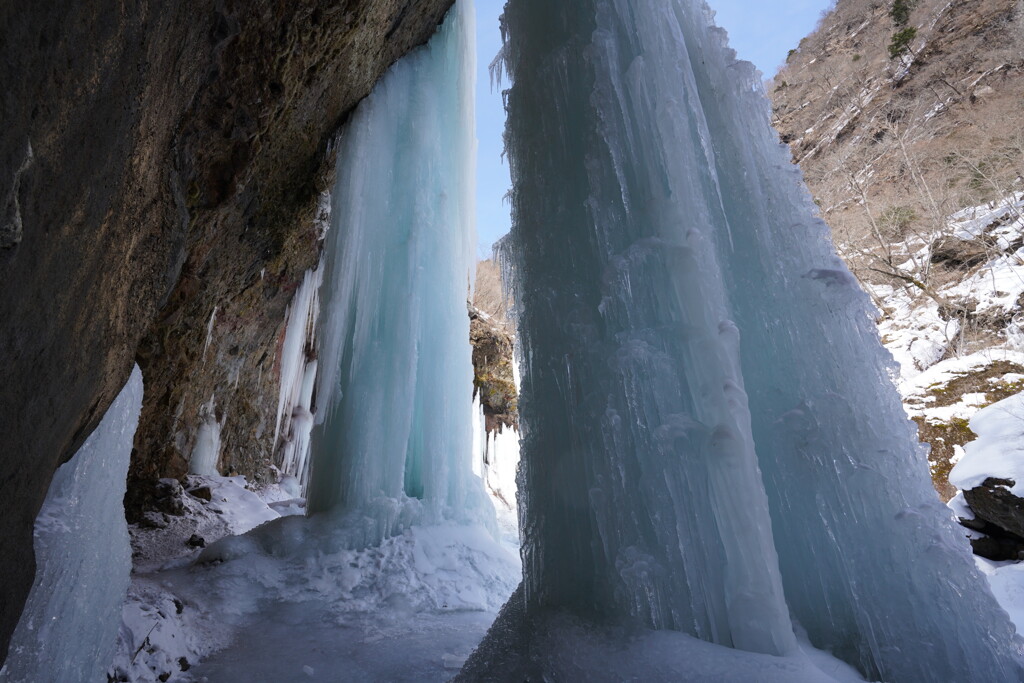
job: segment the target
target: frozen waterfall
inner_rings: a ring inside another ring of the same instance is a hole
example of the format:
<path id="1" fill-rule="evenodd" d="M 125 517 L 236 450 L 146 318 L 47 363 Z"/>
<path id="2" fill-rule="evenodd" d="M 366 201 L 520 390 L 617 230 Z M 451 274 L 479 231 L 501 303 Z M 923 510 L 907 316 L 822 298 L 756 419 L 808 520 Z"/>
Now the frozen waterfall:
<path id="1" fill-rule="evenodd" d="M 21 618 L 11 642 L 8 657 L 0 676 L 2 683 L 37 683 L 48 681 L 67 683 L 90 683 L 106 679 L 107 668 L 114 648 L 131 569 L 131 553 L 123 503 L 130 456 L 143 398 L 142 372 L 136 365 L 129 380 L 101 422 L 72 459 L 57 470 L 35 525 L 36 577 Z"/>
<path id="2" fill-rule="evenodd" d="M 1012 627 L 975 568 L 966 543 L 930 487 L 924 456 L 891 382 L 892 360 L 879 344 L 870 303 L 835 251 L 785 147 L 770 126 L 768 104 L 753 66 L 736 60 L 702 0 L 510 0 L 506 8 L 504 61 L 511 78 L 506 139 L 513 174 L 513 232 L 504 245 L 507 270 L 513 281 L 523 356 L 521 499 L 525 585 L 465 672 L 468 681 L 508 654 L 510 621 L 563 611 L 594 620 L 683 633 L 726 648 L 799 658 L 796 632 L 858 668 L 871 681 L 1021 680 L 1019 649 Z M 717 667 L 699 680 L 732 680 Z M 551 649 L 554 641 L 537 636 L 535 646 Z"/>
<path id="3" fill-rule="evenodd" d="M 494 522 L 494 512 L 472 467 L 472 371 L 466 298 L 474 262 L 474 53 L 472 4 L 461 0 L 431 43 L 399 62 L 363 102 L 348 125 L 338 152 L 338 178 L 333 194 L 332 227 L 328 234 L 317 391 L 317 424 L 313 433 L 313 458 L 309 494 L 311 511 L 339 509 L 364 526 L 357 543 L 375 543 L 413 522 L 432 523 L 447 519 Z"/>

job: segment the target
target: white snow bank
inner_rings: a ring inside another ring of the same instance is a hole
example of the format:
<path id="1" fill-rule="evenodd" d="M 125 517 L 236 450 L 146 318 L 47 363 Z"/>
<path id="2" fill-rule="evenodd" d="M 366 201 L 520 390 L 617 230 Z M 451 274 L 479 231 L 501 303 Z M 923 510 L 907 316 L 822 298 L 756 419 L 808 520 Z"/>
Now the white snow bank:
<path id="1" fill-rule="evenodd" d="M 946 321 L 940 316 L 937 304 L 930 300 L 910 296 L 907 289 L 865 284 L 865 288 L 872 292 L 888 308 L 889 314 L 877 327 L 885 345 L 899 365 L 901 382 L 905 383 L 913 380 L 917 375 L 933 366 L 943 358 L 960 331 L 960 324 L 958 320 Z"/>
<path id="2" fill-rule="evenodd" d="M 978 436 L 977 440 L 964 446 L 965 454 L 951 471 L 949 481 L 958 488 L 964 490 L 979 486 L 989 477 L 1012 480 L 1017 484 L 1009 489 L 1017 496 L 1024 497 L 1024 392 L 1010 397 L 978 412 L 970 421 L 970 427 Z"/>
<path id="3" fill-rule="evenodd" d="M 1006 611 L 1019 634 L 1024 633 L 1024 563 L 1014 562 L 995 562 L 975 556 L 976 563 L 987 579 L 992 592 L 1000 606 Z"/>
<path id="4" fill-rule="evenodd" d="M 35 526 L 36 577 L 20 621 L 13 636 L 5 666 L 0 672 L 0 681 L 6 683 L 27 682 L 91 683 L 105 679 L 105 671 L 113 650 L 131 567 L 129 543 L 123 505 L 128 467 L 143 396 L 143 375 L 136 365 L 129 380 L 100 423 L 74 457 L 56 472 Z"/>
<path id="5" fill-rule="evenodd" d="M 297 482 L 292 477 L 284 476 L 281 482 L 254 490 L 243 476 L 230 477 L 190 475 L 185 482 L 185 491 L 194 491 L 209 487 L 211 500 L 208 502 L 188 493 L 182 494 L 183 514 L 179 516 L 151 512 L 147 516 L 153 523 L 148 526 L 134 525 L 130 527 L 135 573 L 140 574 L 189 563 L 198 555 L 198 549 L 186 544 L 193 535 L 202 538 L 205 543 L 212 543 L 226 536 L 242 534 L 264 523 L 280 517 L 305 513 L 305 499 L 295 497 Z"/>
<path id="6" fill-rule="evenodd" d="M 225 523 L 230 534 L 243 534 L 282 515 L 274 510 L 268 502 L 260 493 L 249 490 L 245 476 L 225 477 L 214 477 L 194 477 L 190 482 L 197 486 L 205 485 L 210 487 L 212 494 L 211 506 L 213 510 L 217 511 Z"/>

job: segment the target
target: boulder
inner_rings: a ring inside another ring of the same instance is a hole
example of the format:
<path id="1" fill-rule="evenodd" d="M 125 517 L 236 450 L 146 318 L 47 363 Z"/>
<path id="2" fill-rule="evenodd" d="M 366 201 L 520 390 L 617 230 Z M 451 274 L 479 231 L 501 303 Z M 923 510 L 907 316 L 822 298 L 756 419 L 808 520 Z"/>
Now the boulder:
<path id="1" fill-rule="evenodd" d="M 1024 539 L 1024 499 L 1015 496 L 1009 489 L 1016 484 L 1011 480 L 988 478 L 980 486 L 963 492 L 965 500 L 978 519 L 1020 539 Z"/>

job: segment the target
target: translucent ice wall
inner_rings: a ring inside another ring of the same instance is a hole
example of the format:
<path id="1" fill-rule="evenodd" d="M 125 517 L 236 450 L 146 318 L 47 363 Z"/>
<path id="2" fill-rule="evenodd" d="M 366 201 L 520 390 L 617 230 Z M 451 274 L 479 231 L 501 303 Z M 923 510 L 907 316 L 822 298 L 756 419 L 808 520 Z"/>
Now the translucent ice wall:
<path id="1" fill-rule="evenodd" d="M 818 647 L 834 651 L 871 677 L 894 681 L 1017 680 L 1021 677 L 1012 628 L 975 571 L 968 549 L 930 488 L 926 464 L 888 376 L 891 364 L 872 327 L 870 304 L 836 254 L 784 146 L 769 125 L 768 105 L 752 65 L 737 61 L 701 1 L 510 0 L 505 13 L 505 61 L 514 85 L 508 95 L 507 147 L 512 162 L 514 227 L 504 254 L 516 293 L 523 358 L 521 494 L 526 604 L 614 618 L 639 619 L 650 627 L 680 630 L 716 643 L 764 653 L 787 653 L 795 648 L 790 612 Z"/>
<path id="2" fill-rule="evenodd" d="M 142 373 L 136 365 L 130 379 L 101 422 L 75 456 L 56 472 L 35 526 L 36 577 L 20 621 L 11 642 L 8 658 L 0 676 L 3 683 L 39 683 L 45 681 L 65 683 L 91 683 L 104 680 L 112 657 L 131 570 L 131 554 L 123 504 L 128 467 L 143 396 Z"/>
<path id="3" fill-rule="evenodd" d="M 308 494 L 312 511 L 336 508 L 354 513 L 365 526 L 365 542 L 378 541 L 414 520 L 448 519 L 494 513 L 472 468 L 472 373 L 466 300 L 474 260 L 473 199 L 474 193 L 473 80 L 474 75 L 473 12 L 470 0 L 460 0 L 430 44 L 399 62 L 360 106 L 345 130 L 338 154 L 338 180 L 333 196 L 332 227 L 328 236 L 317 397 L 317 423 L 313 436 L 313 471 Z"/>

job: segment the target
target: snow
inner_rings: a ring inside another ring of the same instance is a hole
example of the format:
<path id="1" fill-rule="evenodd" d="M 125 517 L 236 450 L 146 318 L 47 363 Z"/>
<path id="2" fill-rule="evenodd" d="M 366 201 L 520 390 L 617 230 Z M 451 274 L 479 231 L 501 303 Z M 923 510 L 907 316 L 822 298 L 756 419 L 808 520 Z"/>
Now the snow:
<path id="1" fill-rule="evenodd" d="M 938 288 L 937 295 L 947 301 L 969 306 L 976 317 L 1011 318 L 1018 309 L 1017 302 L 1024 293 L 1024 249 L 1013 250 L 1012 245 L 1024 235 L 1024 193 L 1017 193 L 997 202 L 965 209 L 950 216 L 947 227 L 928 236 L 929 241 L 950 235 L 961 240 L 984 239 L 993 242 L 988 260 L 954 282 Z M 902 386 L 933 365 L 964 354 L 958 339 L 962 324 L 959 319 L 943 320 L 937 303 L 914 288 L 867 284 L 868 288 L 888 311 L 878 328 L 885 344 L 900 365 L 901 391 L 906 395 L 913 387 Z M 920 277 L 923 266 L 931 261 L 931 244 L 920 246 L 899 268 Z M 1020 320 L 1010 323 L 1005 331 L 1006 343 L 993 346 L 1023 351 Z"/>
<path id="2" fill-rule="evenodd" d="M 1024 633 L 1024 563 L 1016 562 L 994 562 L 976 556 L 976 561 L 980 569 L 986 577 L 993 593 L 1002 609 L 1007 613 L 1019 633 Z"/>
<path id="3" fill-rule="evenodd" d="M 979 486 L 988 478 L 1007 479 L 1016 483 L 1008 487 L 1015 496 L 1024 497 L 1024 394 L 1017 394 L 977 412 L 970 420 L 970 428 L 978 435 L 978 439 L 966 445 L 964 455 L 950 473 L 950 482 L 959 489 L 966 490 Z"/>
<path id="4" fill-rule="evenodd" d="M 291 499 L 297 483 L 285 475 L 280 483 L 253 491 L 243 477 L 189 477 L 186 489 L 212 488 L 210 503 L 185 494 L 186 516 L 168 518 L 168 526 L 158 529 L 131 528 L 136 562 L 113 667 L 120 680 L 152 682 L 165 672 L 171 681 L 244 679 L 289 680 L 303 664 L 325 672 L 344 667 L 364 673 L 345 680 L 448 680 L 452 660 L 467 657 L 522 577 L 514 538 L 497 541 L 485 526 L 450 523 L 410 527 L 376 547 L 352 549 L 352 532 L 343 513 L 304 518 L 304 501 Z M 282 519 L 280 503 L 296 504 L 298 515 Z M 194 534 L 204 538 L 208 548 L 191 548 L 184 542 Z M 403 657 L 385 653 L 398 642 L 403 643 Z M 382 655 L 378 663 L 368 656 L 373 651 Z"/>
<path id="5" fill-rule="evenodd" d="M 505 428 L 495 434 L 487 433 L 484 412 L 477 396 L 473 404 L 473 417 L 474 421 L 473 444 L 474 451 L 473 472 L 483 480 L 487 492 L 496 511 L 500 535 L 503 541 L 518 548 L 519 540 L 518 494 L 516 481 L 520 457 L 520 433 L 516 430 Z M 518 393 L 520 385 L 518 364 L 513 364 L 514 381 Z"/>
<path id="6" fill-rule="evenodd" d="M 685 634 L 727 649 L 718 678 L 761 679 L 739 668 L 747 656 L 778 656 L 784 666 L 800 666 L 796 620 L 814 645 L 857 667 L 866 677 L 890 680 L 1016 680 L 1023 676 L 1012 625 L 1001 613 L 971 559 L 969 548 L 932 488 L 927 463 L 891 379 L 898 369 L 880 343 L 872 305 L 836 253 L 785 147 L 769 125 L 769 108 L 753 66 L 737 61 L 697 0 L 637 3 L 620 0 L 588 0 L 553 11 L 545 0 L 514 0 L 506 6 L 509 130 L 514 227 L 501 249 L 514 283 L 523 369 L 520 499 L 523 505 L 524 600 L 531 613 L 562 611 Z M 945 324 L 905 343 L 906 355 L 926 368 L 946 355 Z M 617 673 L 613 638 L 592 649 L 610 657 L 571 661 L 572 680 Z M 496 670 L 524 655 L 521 648 L 501 649 L 506 635 L 534 627 L 511 620 L 484 641 Z M 622 664 L 655 679 L 658 664 L 677 666 L 667 647 Z M 579 651 L 575 642 L 561 641 L 545 664 Z"/>
<path id="7" fill-rule="evenodd" d="M 930 389 L 942 387 L 959 377 L 977 372 L 995 363 L 1006 362 L 1024 365 L 1024 353 L 1002 348 L 994 347 L 976 353 L 949 358 L 923 372 L 915 373 L 913 377 L 900 383 L 900 391 L 906 397 L 913 397 L 907 407 L 912 416 L 920 414 L 928 415 L 927 405 L 920 409 L 915 403 L 926 402 L 926 394 Z M 1009 382 L 1013 380 L 1015 373 L 1009 373 L 995 381 Z"/>
<path id="8" fill-rule="evenodd" d="M 1013 481 L 1014 485 L 1004 487 L 1019 497 L 1024 497 L 1024 394 L 1018 394 L 980 410 L 970 420 L 970 427 L 979 437 L 964 447 L 964 453 L 951 472 L 949 479 L 959 489 L 966 490 L 979 486 L 989 477 Z M 995 562 L 975 556 L 977 565 L 986 578 L 999 604 L 1008 614 L 1019 633 L 1024 633 L 1024 562 Z M 966 503 L 961 492 L 947 504 L 959 518 L 973 519 L 974 515 Z"/>
<path id="9" fill-rule="evenodd" d="M 36 522 L 34 544 L 37 566 L 35 579 L 20 621 L 13 636 L 0 680 L 6 683 L 39 683 L 46 680 L 63 683 L 93 683 L 104 679 L 117 634 L 121 606 L 125 598 L 131 564 L 128 535 L 123 505 L 129 461 L 143 398 L 142 372 L 136 365 L 126 385 L 99 424 L 72 459 L 57 470 Z"/>
<path id="10" fill-rule="evenodd" d="M 168 562 L 162 570 L 135 577 L 124 615 L 124 625 L 115 668 L 126 681 L 154 681 L 165 672 L 171 681 L 290 680 L 306 665 L 317 671 L 347 671 L 344 681 L 443 681 L 450 677 L 452 661 L 468 656 L 520 579 L 519 561 L 512 547 L 495 541 L 487 527 L 453 523 L 409 528 L 374 547 L 350 550 L 350 533 L 337 515 L 325 515 L 316 518 L 292 517 L 280 519 L 241 536 L 228 536 L 189 557 L 190 562 Z M 182 657 L 189 665 L 182 671 Z"/>
<path id="11" fill-rule="evenodd" d="M 899 378 L 901 383 L 908 382 L 943 359 L 953 345 L 960 330 L 960 322 L 956 320 L 945 320 L 940 316 L 938 304 L 931 300 L 911 295 L 906 288 L 867 285 L 868 289 L 879 299 L 883 301 L 889 312 L 877 327 L 885 345 L 899 365 Z"/>

